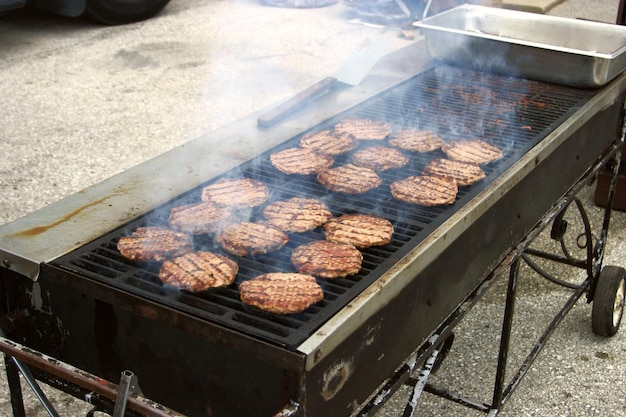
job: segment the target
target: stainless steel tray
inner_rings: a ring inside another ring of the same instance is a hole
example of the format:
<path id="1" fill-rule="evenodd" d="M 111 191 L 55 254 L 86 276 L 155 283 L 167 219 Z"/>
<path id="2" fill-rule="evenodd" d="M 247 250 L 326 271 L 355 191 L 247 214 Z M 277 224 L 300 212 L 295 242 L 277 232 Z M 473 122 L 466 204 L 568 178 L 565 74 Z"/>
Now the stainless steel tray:
<path id="1" fill-rule="evenodd" d="M 626 69 L 626 27 L 611 24 L 550 16 L 481 6 L 463 5 L 424 19 L 413 24 L 422 30 L 430 54 L 435 58 L 448 62 L 511 75 L 577 87 L 598 87 L 606 84 Z"/>

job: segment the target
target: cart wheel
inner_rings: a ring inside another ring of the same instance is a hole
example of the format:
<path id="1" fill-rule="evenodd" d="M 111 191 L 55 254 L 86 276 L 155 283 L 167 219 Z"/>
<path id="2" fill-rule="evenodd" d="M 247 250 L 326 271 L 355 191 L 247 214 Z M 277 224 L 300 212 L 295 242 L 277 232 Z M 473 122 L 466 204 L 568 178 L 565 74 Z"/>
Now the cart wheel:
<path id="1" fill-rule="evenodd" d="M 623 313 L 626 288 L 626 270 L 620 267 L 612 266 L 605 266 L 600 273 L 593 298 L 592 313 L 592 329 L 595 334 L 606 337 L 610 337 L 616 334 L 619 328 Z"/>

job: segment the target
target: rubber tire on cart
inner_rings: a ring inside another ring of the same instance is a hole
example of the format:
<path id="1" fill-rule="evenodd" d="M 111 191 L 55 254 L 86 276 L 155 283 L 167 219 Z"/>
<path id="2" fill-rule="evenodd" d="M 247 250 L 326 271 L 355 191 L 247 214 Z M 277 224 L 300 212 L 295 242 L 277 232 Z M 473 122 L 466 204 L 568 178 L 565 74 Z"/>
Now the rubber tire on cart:
<path id="1" fill-rule="evenodd" d="M 168 4 L 170 0 L 87 0 L 86 5 L 86 15 L 100 23 L 111 25 L 125 24 L 142 20 L 152 17 L 158 13 Z"/>
<path id="2" fill-rule="evenodd" d="M 592 329 L 595 334 L 605 337 L 610 337 L 616 334 L 619 328 L 623 314 L 626 286 L 626 269 L 614 266 L 606 266 L 600 272 L 593 297 L 592 312 Z"/>

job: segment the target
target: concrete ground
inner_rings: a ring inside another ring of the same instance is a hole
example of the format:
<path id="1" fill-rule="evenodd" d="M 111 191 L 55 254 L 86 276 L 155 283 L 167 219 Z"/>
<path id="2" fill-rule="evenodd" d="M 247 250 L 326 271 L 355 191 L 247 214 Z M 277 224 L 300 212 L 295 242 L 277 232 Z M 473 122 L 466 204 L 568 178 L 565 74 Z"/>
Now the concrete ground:
<path id="1" fill-rule="evenodd" d="M 156 19 L 118 27 L 102 27 L 82 19 L 69 19 L 20 11 L 0 14 L 0 123 L 2 127 L 2 150 L 0 157 L 0 225 L 13 220 L 235 120 L 281 100 L 334 72 L 345 57 L 366 37 L 383 36 L 395 50 L 415 41 L 399 35 L 397 28 L 381 28 L 348 23 L 343 2 L 320 9 L 296 9 L 265 7 L 255 0 L 174 0 Z M 626 416 L 626 342 L 623 328 L 614 338 L 595 337 L 590 328 L 590 306 L 581 300 L 564 320 L 500 415 L 505 416 Z M 431 381 L 487 402 L 494 375 L 495 348 L 501 321 L 503 285 L 499 282 L 461 322 L 452 351 Z M 515 364 L 568 292 L 545 282 L 524 268 L 513 336 L 512 360 Z M 614 22 L 618 0 L 566 0 L 547 10 L 548 14 Z M 614 212 L 604 264 L 626 266 L 626 213 Z M 419 409 L 422 416 L 482 415 L 426 394 Z M 85 415 L 90 407 L 65 395 L 47 389 L 61 416 Z M 386 416 L 402 414 L 403 391 L 380 414 Z M 581 195 L 597 226 L 600 212 L 592 203 L 592 186 Z M 30 394 L 27 400 L 28 416 L 46 415 Z M 0 394 L 0 415 L 11 415 L 8 395 Z M 0 367 L 0 393 L 7 393 L 4 372 Z M 579 272 L 557 271 L 579 279 Z M 545 239 L 539 239 L 538 245 L 552 245 Z"/>

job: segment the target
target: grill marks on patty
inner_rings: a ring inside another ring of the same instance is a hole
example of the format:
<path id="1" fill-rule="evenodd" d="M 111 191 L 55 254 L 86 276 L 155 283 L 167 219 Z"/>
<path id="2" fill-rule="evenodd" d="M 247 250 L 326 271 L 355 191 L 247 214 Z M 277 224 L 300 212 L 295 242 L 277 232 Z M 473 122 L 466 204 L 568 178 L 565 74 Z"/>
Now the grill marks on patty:
<path id="1" fill-rule="evenodd" d="M 317 149 L 328 155 L 337 156 L 345 153 L 355 148 L 358 143 L 354 135 L 346 132 L 338 132 L 331 129 L 328 129 L 317 132 L 311 132 L 302 136 L 300 140 L 300 147 L 307 149 Z"/>
<path id="2" fill-rule="evenodd" d="M 347 164 L 340 167 L 327 169 L 320 172 L 317 176 L 318 181 L 331 191 L 347 193 L 348 194 L 357 194 L 364 193 L 372 189 L 376 188 L 382 184 L 382 179 L 377 175 L 375 171 L 369 168 L 359 167 L 352 164 Z"/>
<path id="3" fill-rule="evenodd" d="M 280 171 L 288 175 L 295 174 L 299 174 L 306 175 L 316 173 L 331 166 L 334 161 L 333 157 L 316 148 L 304 149 L 306 148 L 290 148 L 270 155 L 270 160 L 273 166 Z"/>
<path id="4" fill-rule="evenodd" d="M 444 143 L 443 139 L 433 132 L 419 129 L 406 129 L 395 132 L 389 139 L 389 145 L 395 147 L 408 151 L 424 153 L 434 151 L 440 148 Z"/>
<path id="5" fill-rule="evenodd" d="M 191 252 L 163 263 L 159 272 L 159 278 L 165 283 L 175 287 L 191 291 L 202 291 L 210 288 L 214 288 L 226 286 L 233 282 L 238 271 L 238 266 L 236 262 L 222 255 L 204 251 Z"/>
<path id="6" fill-rule="evenodd" d="M 169 225 L 174 229 L 193 234 L 210 233 L 217 231 L 219 227 L 231 218 L 232 212 L 228 207 L 219 206 L 212 202 L 204 202 L 199 203 L 183 205 L 172 208 L 170 214 L 168 221 Z"/>
<path id="7" fill-rule="evenodd" d="M 117 244 L 117 248 L 122 256 L 133 261 L 162 261 L 172 257 L 182 255 L 192 250 L 192 238 L 187 234 L 160 227 L 139 227 L 129 236 L 120 237 Z"/>
<path id="8" fill-rule="evenodd" d="M 335 132 L 342 133 L 347 133 L 352 135 L 359 140 L 383 140 L 392 133 L 392 128 L 390 124 L 384 121 L 379 121 L 366 118 L 352 118 L 343 120 L 335 125 Z"/>
<path id="9" fill-rule="evenodd" d="M 316 281 L 315 277 L 310 275 L 295 273 L 267 273 L 241 283 L 239 287 L 242 302 L 248 305 L 276 314 L 289 314 L 298 313 L 303 311 L 313 304 L 322 300 L 324 296 L 321 286 Z"/>
<path id="10" fill-rule="evenodd" d="M 310 243 L 296 247 L 293 251 L 291 257 L 291 262 L 298 272 L 313 275 L 322 278 L 338 278 L 357 274 L 360 271 L 363 258 L 362 254 L 357 248 L 350 244 L 332 242 L 325 240 L 317 240 Z"/>
<path id="11" fill-rule="evenodd" d="M 337 218 L 330 219 L 324 226 L 327 240 L 338 243 L 346 243 L 351 244 L 360 249 L 372 246 L 381 246 L 390 243 L 394 230 L 393 225 L 387 220 L 381 217 L 375 215 L 361 214 L 345 214 Z"/>
<path id="12" fill-rule="evenodd" d="M 446 159 L 434 159 L 424 168 L 423 173 L 424 175 L 428 175 L 452 179 L 456 181 L 459 186 L 467 186 L 472 184 L 485 178 L 486 174 L 478 165 L 471 163 Z"/>
<path id="13" fill-rule="evenodd" d="M 208 202 L 213 202 L 219 205 L 234 208 L 245 208 L 257 206 L 265 202 L 269 195 L 269 190 L 267 185 L 263 182 L 247 178 L 241 179 L 236 179 L 224 178 L 204 188 L 201 195 L 202 200 Z"/>
<path id="14" fill-rule="evenodd" d="M 442 145 L 443 152 L 451 159 L 478 164 L 480 165 L 490 163 L 502 158 L 503 154 L 501 148 L 478 139 L 473 139 L 471 140 L 463 140 L 447 142 Z"/>
<path id="15" fill-rule="evenodd" d="M 263 213 L 269 224 L 281 230 L 288 232 L 305 232 L 313 229 L 325 223 L 332 217 L 332 214 L 326 205 L 317 199 L 301 198 L 295 197 L 287 200 L 278 201 L 269 205 L 264 208 Z"/>
<path id="16" fill-rule="evenodd" d="M 219 233 L 216 238 L 216 242 L 221 245 L 224 250 L 229 253 L 237 256 L 256 255 L 263 254 L 281 249 L 288 241 L 289 237 L 283 232 L 272 226 L 263 223 L 241 222 L 229 226 Z"/>
<path id="17" fill-rule="evenodd" d="M 396 149 L 383 146 L 373 146 L 355 152 L 352 156 L 352 160 L 355 165 L 362 167 L 369 168 L 376 171 L 384 171 L 395 168 L 399 168 L 408 164 L 409 160 L 404 154 Z"/>
<path id="18" fill-rule="evenodd" d="M 399 200 L 423 206 L 430 206 L 449 205 L 454 203 L 458 191 L 458 187 L 455 181 L 451 179 L 431 176 L 414 176 L 393 182 L 390 187 L 392 196 Z"/>

